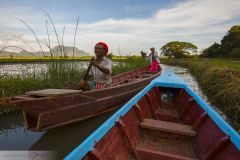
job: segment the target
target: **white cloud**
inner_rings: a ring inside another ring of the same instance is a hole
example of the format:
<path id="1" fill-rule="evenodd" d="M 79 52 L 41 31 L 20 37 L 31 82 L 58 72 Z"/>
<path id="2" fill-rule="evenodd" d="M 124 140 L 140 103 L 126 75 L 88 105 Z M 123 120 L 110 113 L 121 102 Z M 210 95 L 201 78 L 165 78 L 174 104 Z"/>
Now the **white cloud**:
<path id="1" fill-rule="evenodd" d="M 159 48 L 167 42 L 175 40 L 192 42 L 197 45 L 199 49 L 207 47 L 216 41 L 220 41 L 229 28 L 234 25 L 240 23 L 240 1 L 232 0 L 224 1 L 226 0 L 203 0 L 201 1 L 195 0 L 177 4 L 171 8 L 161 9 L 149 18 L 141 19 L 126 18 L 124 19 L 115 19 L 111 18 L 98 21 L 94 23 L 79 23 L 76 41 L 76 45 L 78 48 L 86 51 L 92 53 L 92 49 L 96 42 L 101 41 L 105 41 L 109 46 L 111 51 L 118 53 L 118 43 L 122 53 L 137 52 L 141 50 L 147 50 L 152 46 Z M 27 15 L 26 18 L 38 31 L 38 33 L 41 33 L 41 37 L 48 38 L 45 31 L 44 20 L 47 17 L 40 18 L 43 14 L 37 13 L 37 21 L 35 14 L 31 15 L 28 15 L 26 9 L 23 15 Z M 73 39 L 76 22 L 65 24 L 64 24 L 64 22 L 55 24 L 60 37 L 63 26 L 66 26 L 64 41 L 66 45 L 73 45 Z M 19 43 L 18 38 L 28 42 L 37 50 L 39 50 L 39 48 L 35 41 L 34 37 L 30 33 L 19 36 L 13 36 L 13 32 L 8 36 L 9 33 L 0 36 L 1 46 L 5 44 L 14 43 L 6 39 L 1 36 L 16 38 L 15 41 Z M 50 32 L 52 46 L 57 44 L 56 38 L 53 31 Z M 11 27 L 17 30 L 23 29 L 22 26 L 18 24 Z M 8 24 L 3 24 L 7 27 L 11 26 Z M 7 19 L 5 14 L 4 19 L 5 21 Z M 135 8 L 127 8 L 131 10 Z M 0 14 L 3 14 L 2 10 Z"/>

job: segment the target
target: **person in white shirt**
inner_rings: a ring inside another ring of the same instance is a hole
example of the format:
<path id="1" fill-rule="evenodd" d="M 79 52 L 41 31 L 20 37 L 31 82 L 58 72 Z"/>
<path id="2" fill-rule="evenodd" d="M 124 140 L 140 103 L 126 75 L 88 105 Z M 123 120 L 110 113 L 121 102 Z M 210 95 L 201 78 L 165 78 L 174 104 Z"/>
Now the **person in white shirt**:
<path id="1" fill-rule="evenodd" d="M 82 80 L 79 85 L 81 89 L 85 90 L 98 90 L 107 87 L 111 86 L 112 82 L 111 74 L 112 72 L 112 62 L 110 59 L 106 58 L 106 56 L 108 52 L 108 47 L 105 43 L 101 42 L 100 42 L 96 44 L 94 50 L 95 50 L 95 54 L 96 56 L 91 60 L 89 66 L 90 64 L 91 69 L 90 70 L 90 75 L 92 76 L 93 80 L 91 81 L 86 81 Z"/>

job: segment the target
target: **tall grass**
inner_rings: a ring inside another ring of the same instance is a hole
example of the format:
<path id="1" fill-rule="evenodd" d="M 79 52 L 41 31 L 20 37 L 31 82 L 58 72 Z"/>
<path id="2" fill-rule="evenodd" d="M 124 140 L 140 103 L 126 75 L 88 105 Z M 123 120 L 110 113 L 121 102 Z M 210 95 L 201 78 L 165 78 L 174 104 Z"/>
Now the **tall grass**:
<path id="1" fill-rule="evenodd" d="M 210 58 L 212 59 L 206 58 L 187 58 L 183 59 L 178 59 L 180 60 L 175 59 L 174 61 L 171 61 L 171 63 L 173 62 L 177 62 L 182 61 L 192 63 L 190 62 L 200 64 L 204 66 L 205 65 L 209 65 L 221 68 L 226 68 L 237 71 L 240 71 L 240 59 L 236 60 L 237 59 L 222 59 L 216 58 L 214 59 Z M 169 59 L 162 59 L 163 61 L 170 62 Z"/>
<path id="2" fill-rule="evenodd" d="M 8 74 L 0 75 L 0 97 L 6 97 L 20 95 L 28 91 L 32 90 L 36 90 L 48 88 L 63 88 L 69 85 L 76 84 L 77 84 L 83 75 L 84 73 L 84 69 L 80 69 L 75 66 L 74 65 L 74 64 L 63 62 L 58 61 L 56 62 L 52 62 L 47 65 L 48 67 L 47 71 L 35 72 L 22 75 L 10 75 Z"/>
<path id="3" fill-rule="evenodd" d="M 145 58 L 134 56 L 130 56 L 132 57 L 129 57 L 125 60 L 124 61 L 120 61 L 118 65 L 114 66 L 113 67 L 112 71 L 112 75 L 116 75 L 120 73 L 135 69 L 140 67 L 149 65 L 149 63 L 147 59 Z"/>

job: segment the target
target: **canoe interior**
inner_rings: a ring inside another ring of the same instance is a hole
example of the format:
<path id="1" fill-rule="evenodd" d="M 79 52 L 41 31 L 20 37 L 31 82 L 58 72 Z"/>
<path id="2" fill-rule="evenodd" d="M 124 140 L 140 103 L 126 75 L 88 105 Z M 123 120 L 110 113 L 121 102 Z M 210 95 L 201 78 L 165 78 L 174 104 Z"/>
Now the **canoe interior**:
<path id="1" fill-rule="evenodd" d="M 149 67 L 144 67 L 136 70 L 123 73 L 113 77 L 113 87 L 105 88 L 105 89 L 89 91 L 76 94 L 52 97 L 39 97 L 27 95 L 21 96 L 21 98 L 13 98 L 12 101 L 13 104 L 19 107 L 23 110 L 25 125 L 28 129 L 35 131 L 42 131 L 66 125 L 90 118 L 97 115 L 113 110 L 122 105 L 126 102 L 142 89 L 153 79 L 160 75 L 160 72 L 149 72 Z"/>
<path id="2" fill-rule="evenodd" d="M 154 87 L 146 94 L 122 117 L 119 120 L 94 146 L 94 148 L 84 156 L 83 160 L 165 160 L 240 160 L 240 152 L 227 135 L 222 132 L 209 116 L 189 94 L 183 89 L 179 89 L 163 87 Z"/>

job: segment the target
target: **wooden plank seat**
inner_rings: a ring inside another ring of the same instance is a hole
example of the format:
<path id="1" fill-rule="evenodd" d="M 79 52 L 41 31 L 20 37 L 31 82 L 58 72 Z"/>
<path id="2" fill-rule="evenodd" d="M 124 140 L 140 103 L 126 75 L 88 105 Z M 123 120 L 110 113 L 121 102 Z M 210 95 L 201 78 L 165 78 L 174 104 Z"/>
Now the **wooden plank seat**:
<path id="1" fill-rule="evenodd" d="M 29 96 L 30 95 L 24 95 L 22 96 L 16 96 L 12 98 L 15 100 L 33 100 L 37 99 L 37 98 Z"/>
<path id="2" fill-rule="evenodd" d="M 139 147 L 137 148 L 136 149 L 136 153 L 137 153 L 139 158 L 146 160 L 199 160 L 193 157 L 190 157 L 168 153 L 160 151 L 153 150 L 141 148 Z"/>
<path id="3" fill-rule="evenodd" d="M 137 79 L 125 79 L 125 80 L 117 82 L 117 83 L 112 84 L 112 86 L 115 86 L 128 83 L 133 82 L 139 80 Z"/>
<path id="4" fill-rule="evenodd" d="M 177 122 L 179 120 L 179 116 L 177 111 L 176 109 L 164 108 L 157 108 L 157 110 L 155 112 L 156 118 L 159 120 L 166 121 Z"/>
<path id="5" fill-rule="evenodd" d="M 151 77 L 153 75 L 151 74 L 145 74 L 141 75 L 135 75 L 135 77 L 140 78 L 144 78 Z"/>
<path id="6" fill-rule="evenodd" d="M 160 131 L 172 133 L 186 136 L 190 136 L 192 137 L 196 136 L 196 131 L 193 130 L 192 126 L 188 125 L 186 125 L 178 123 L 169 122 L 157 120 L 149 119 L 145 118 L 143 122 L 140 123 L 140 126 L 143 128 L 147 129 Z"/>
<path id="7" fill-rule="evenodd" d="M 140 127 L 146 131 L 147 132 L 141 132 L 141 136 L 140 140 L 138 144 L 135 148 L 135 151 L 137 155 L 140 159 L 149 160 L 198 160 L 193 145 L 193 139 L 190 137 L 194 137 L 196 136 L 196 132 L 192 129 L 192 126 L 183 124 L 163 121 L 150 119 L 145 118 L 140 124 Z M 162 134 L 163 132 L 169 135 L 169 134 L 173 134 L 186 137 L 187 138 L 177 137 L 171 137 L 173 136 L 166 137 Z"/>
<path id="8" fill-rule="evenodd" d="M 156 74 L 156 72 L 149 71 L 145 71 L 145 73 L 152 74 Z"/>
<path id="9" fill-rule="evenodd" d="M 58 96 L 62 95 L 61 96 L 65 95 L 78 94 L 83 92 L 83 90 L 79 90 L 63 89 L 45 89 L 41 90 L 33 91 L 26 92 L 27 95 L 32 96 L 46 97 L 51 96 Z"/>

